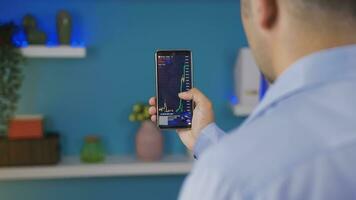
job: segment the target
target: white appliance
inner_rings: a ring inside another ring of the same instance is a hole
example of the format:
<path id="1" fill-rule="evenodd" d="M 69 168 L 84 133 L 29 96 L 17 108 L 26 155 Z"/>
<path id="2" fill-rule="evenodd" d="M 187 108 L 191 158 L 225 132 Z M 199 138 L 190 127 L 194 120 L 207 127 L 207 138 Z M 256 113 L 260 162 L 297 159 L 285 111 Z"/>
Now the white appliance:
<path id="1" fill-rule="evenodd" d="M 239 52 L 234 71 L 235 83 L 235 95 L 237 96 L 237 100 L 233 106 L 234 114 L 238 116 L 248 116 L 255 109 L 259 102 L 262 92 L 260 91 L 261 83 L 261 74 L 253 57 L 250 48 L 242 48 Z"/>

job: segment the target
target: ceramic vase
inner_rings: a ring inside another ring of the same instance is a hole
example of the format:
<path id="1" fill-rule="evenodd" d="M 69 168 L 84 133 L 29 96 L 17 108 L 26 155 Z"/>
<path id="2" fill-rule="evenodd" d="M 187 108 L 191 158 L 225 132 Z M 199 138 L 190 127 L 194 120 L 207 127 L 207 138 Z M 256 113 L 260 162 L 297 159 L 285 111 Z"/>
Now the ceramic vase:
<path id="1" fill-rule="evenodd" d="M 161 159 L 162 158 L 163 150 L 163 137 L 161 132 L 160 131 L 153 122 L 149 121 L 143 121 L 140 128 L 139 129 L 136 136 L 136 152 L 138 159 L 145 161 L 156 161 Z"/>

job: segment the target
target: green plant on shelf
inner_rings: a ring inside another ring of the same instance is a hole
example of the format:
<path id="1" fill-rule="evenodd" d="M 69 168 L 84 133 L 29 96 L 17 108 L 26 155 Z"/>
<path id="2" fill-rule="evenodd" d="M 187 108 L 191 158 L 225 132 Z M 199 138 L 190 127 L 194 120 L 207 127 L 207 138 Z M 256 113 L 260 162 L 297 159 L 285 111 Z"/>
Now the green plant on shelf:
<path id="1" fill-rule="evenodd" d="M 129 116 L 129 120 L 132 122 L 140 121 L 139 122 L 145 121 L 150 119 L 149 109 L 149 105 L 148 105 L 141 103 L 135 103 L 132 108 L 132 112 Z"/>
<path id="2" fill-rule="evenodd" d="M 14 34 L 19 30 L 17 26 L 13 23 L 0 23 L 0 134 L 2 135 L 6 134 L 7 130 L 8 121 L 14 114 L 16 110 L 18 101 L 20 99 L 19 90 L 22 84 L 23 76 L 22 69 L 20 65 L 24 62 L 24 58 L 17 47 L 13 39 Z"/>

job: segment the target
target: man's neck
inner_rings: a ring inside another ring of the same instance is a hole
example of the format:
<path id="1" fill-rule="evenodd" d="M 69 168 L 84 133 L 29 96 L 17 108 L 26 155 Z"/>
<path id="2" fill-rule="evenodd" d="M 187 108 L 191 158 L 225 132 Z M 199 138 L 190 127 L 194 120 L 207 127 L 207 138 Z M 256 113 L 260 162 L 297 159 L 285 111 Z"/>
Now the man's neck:
<path id="1" fill-rule="evenodd" d="M 335 27 L 335 29 L 329 29 L 321 28 L 319 32 L 304 31 L 300 31 L 296 30 L 294 33 L 291 29 L 289 36 L 288 34 L 280 44 L 275 54 L 276 61 L 274 65 L 275 67 L 276 77 L 278 77 L 288 68 L 294 63 L 305 56 L 327 49 L 347 45 L 356 44 L 356 31 L 353 27 L 353 30 L 345 30 L 350 28 L 345 28 Z"/>

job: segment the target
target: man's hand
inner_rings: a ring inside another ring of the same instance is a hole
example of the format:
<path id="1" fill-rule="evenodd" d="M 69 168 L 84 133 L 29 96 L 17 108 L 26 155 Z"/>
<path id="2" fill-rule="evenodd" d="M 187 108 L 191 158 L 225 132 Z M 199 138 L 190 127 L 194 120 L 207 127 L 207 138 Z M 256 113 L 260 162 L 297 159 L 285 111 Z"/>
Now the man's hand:
<path id="1" fill-rule="evenodd" d="M 182 141 L 188 149 L 193 150 L 194 146 L 199 135 L 204 128 L 211 123 L 214 122 L 214 117 L 212 104 L 208 98 L 196 88 L 194 88 L 189 91 L 185 92 L 179 94 L 179 97 L 184 100 L 193 100 L 196 106 L 193 111 L 192 128 L 190 129 L 181 129 L 177 130 L 177 134 L 178 133 Z M 151 120 L 156 123 L 157 119 L 156 100 L 153 96 L 149 101 L 150 106 L 149 112 L 151 115 Z"/>

